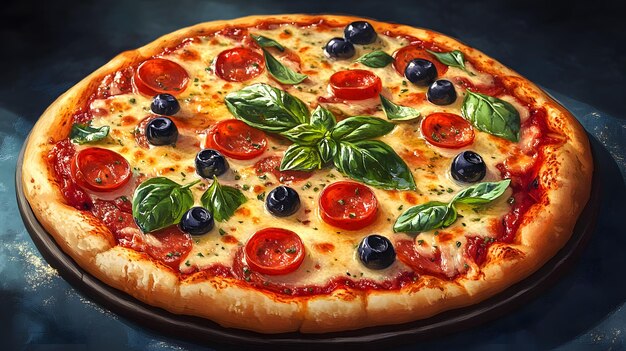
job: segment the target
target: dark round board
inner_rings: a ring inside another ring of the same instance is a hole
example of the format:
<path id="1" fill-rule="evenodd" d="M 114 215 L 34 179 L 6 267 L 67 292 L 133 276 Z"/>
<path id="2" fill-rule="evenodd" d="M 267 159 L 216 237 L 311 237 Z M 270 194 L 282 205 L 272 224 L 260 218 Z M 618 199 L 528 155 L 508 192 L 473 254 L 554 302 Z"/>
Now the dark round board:
<path id="1" fill-rule="evenodd" d="M 593 177 L 591 196 L 576 225 L 572 237 L 556 255 L 535 273 L 500 293 L 478 304 L 445 312 L 427 319 L 399 325 L 375 327 L 352 331 L 316 335 L 299 333 L 263 334 L 236 329 L 225 328 L 205 319 L 175 314 L 143 303 L 132 297 L 103 283 L 79 267 L 57 244 L 36 219 L 25 197 L 21 181 L 21 172 L 24 148 L 22 148 L 17 162 L 16 175 L 16 192 L 19 210 L 27 230 L 38 249 L 50 265 L 59 271 L 60 275 L 73 286 L 98 303 L 112 311 L 135 322 L 140 326 L 150 328 L 164 334 L 213 346 L 224 345 L 272 349 L 305 348 L 345 349 L 350 346 L 370 349 L 408 343 L 435 337 L 473 327 L 507 313 L 535 296 L 561 276 L 575 261 L 593 232 L 600 203 L 600 186 L 597 175 Z M 594 151 L 594 159 L 598 158 Z"/>

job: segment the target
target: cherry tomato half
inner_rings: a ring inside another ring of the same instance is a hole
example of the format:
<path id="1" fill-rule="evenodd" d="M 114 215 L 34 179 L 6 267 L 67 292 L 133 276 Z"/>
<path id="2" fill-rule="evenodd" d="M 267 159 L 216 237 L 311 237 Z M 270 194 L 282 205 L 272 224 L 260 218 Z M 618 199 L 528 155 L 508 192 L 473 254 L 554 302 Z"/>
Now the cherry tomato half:
<path id="1" fill-rule="evenodd" d="M 281 157 L 274 155 L 262 159 L 255 163 L 254 168 L 257 175 L 261 176 L 269 172 L 273 174 L 277 179 L 281 183 L 298 182 L 306 179 L 312 176 L 313 172 L 301 171 L 280 171 Z"/>
<path id="2" fill-rule="evenodd" d="M 340 181 L 327 186 L 320 195 L 319 203 L 320 215 L 325 222 L 331 225 L 348 230 L 357 230 L 365 227 L 370 224 L 375 220 L 378 209 L 378 202 L 373 192 L 366 186 L 359 183 L 348 181 Z"/>
<path id="3" fill-rule="evenodd" d="M 411 60 L 419 58 L 424 59 L 430 61 L 434 64 L 439 77 L 447 71 L 448 67 L 447 65 L 443 64 L 433 55 L 429 53 L 424 49 L 417 45 L 410 45 L 399 49 L 393 55 L 394 59 L 393 66 L 400 75 L 404 77 L 406 67 Z"/>
<path id="4" fill-rule="evenodd" d="M 470 123 L 458 115 L 449 113 L 434 113 L 424 118 L 421 124 L 421 130 L 422 134 L 427 141 L 433 145 L 444 148 L 460 148 L 468 145 L 472 143 L 475 135 L 474 130 Z"/>
<path id="5" fill-rule="evenodd" d="M 236 159 L 243 160 L 251 159 L 261 155 L 265 151 L 267 144 L 266 136 L 264 132 L 249 126 L 240 120 L 231 119 L 219 122 L 212 127 L 206 137 L 206 142 L 201 146 L 204 148 L 213 148 L 221 152 L 226 156 Z"/>
<path id="6" fill-rule="evenodd" d="M 371 72 L 366 70 L 355 69 L 357 70 L 347 70 L 337 72 L 330 77 L 330 89 L 334 96 L 340 99 L 351 100 L 362 100 L 379 96 L 378 95 L 382 89 L 382 84 L 380 78 Z"/>
<path id="7" fill-rule="evenodd" d="M 255 233 L 247 242 L 245 248 L 245 253 L 246 261 L 252 270 L 263 274 L 274 275 L 286 274 L 294 271 L 300 266 L 305 256 L 305 248 L 299 236 L 295 233 L 286 229 L 276 228 L 265 228 Z"/>
<path id="8" fill-rule="evenodd" d="M 72 173 L 78 185 L 85 189 L 98 192 L 109 192 L 120 188 L 127 184 L 131 178 L 131 172 L 130 165 L 123 156 L 113 151 L 101 148 L 94 147 L 85 149 L 76 154 L 74 160 L 71 164 Z"/>
<path id="9" fill-rule="evenodd" d="M 218 55 L 215 61 L 215 71 L 218 76 L 226 81 L 235 82 L 243 82 L 254 78 L 263 72 L 264 68 L 264 58 L 257 52 L 247 48 L 240 47 L 223 51 Z"/>
<path id="10" fill-rule="evenodd" d="M 174 95 L 178 94 L 186 88 L 189 78 L 185 69 L 178 64 L 172 61 L 159 58 L 154 58 L 147 60 L 140 64 L 134 77 L 134 82 L 139 92 L 145 95 L 153 96 L 162 93 L 168 93 Z"/>

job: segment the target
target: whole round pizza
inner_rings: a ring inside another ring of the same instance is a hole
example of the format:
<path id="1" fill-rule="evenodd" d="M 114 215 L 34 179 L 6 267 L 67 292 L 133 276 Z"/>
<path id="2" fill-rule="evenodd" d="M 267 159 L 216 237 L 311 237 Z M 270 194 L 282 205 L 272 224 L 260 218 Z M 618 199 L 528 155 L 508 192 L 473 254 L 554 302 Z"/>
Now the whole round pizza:
<path id="1" fill-rule="evenodd" d="M 345 16 L 276 15 L 204 23 L 169 34 L 141 48 L 123 53 L 67 91 L 45 111 L 29 136 L 23 164 L 23 187 L 35 215 L 61 248 L 90 274 L 146 303 L 179 314 L 199 316 L 226 326 L 266 333 L 292 332 L 319 333 L 409 322 L 484 300 L 535 272 L 566 243 L 589 196 L 593 165 L 587 135 L 572 115 L 531 82 L 482 53 L 451 38 L 429 30 Z"/>

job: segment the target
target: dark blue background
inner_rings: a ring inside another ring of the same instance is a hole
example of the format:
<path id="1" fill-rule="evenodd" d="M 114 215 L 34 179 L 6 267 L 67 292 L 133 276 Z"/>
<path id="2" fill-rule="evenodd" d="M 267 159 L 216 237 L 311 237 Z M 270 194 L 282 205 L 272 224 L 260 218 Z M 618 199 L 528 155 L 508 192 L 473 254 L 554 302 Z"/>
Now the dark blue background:
<path id="1" fill-rule="evenodd" d="M 163 337 L 105 311 L 74 290 L 45 263 L 34 247 L 19 218 L 15 204 L 13 176 L 17 154 L 25 137 L 40 114 L 60 94 L 121 51 L 136 48 L 174 30 L 200 22 L 256 14 L 283 13 L 346 13 L 429 28 L 455 37 L 495 58 L 546 88 L 571 110 L 591 134 L 599 156 L 597 162 L 604 191 L 598 226 L 591 241 L 574 269 L 543 295 L 503 318 L 455 335 L 402 348 L 406 350 L 429 349 L 551 349 L 555 348 L 597 350 L 624 348 L 626 329 L 626 273 L 626 240 L 623 219 L 625 214 L 626 134 L 626 16 L 617 3 L 602 2 L 538 1 L 507 3 L 497 1 L 471 2 L 435 1 L 231 1 L 75 1 L 60 0 L 44 2 L 25 1 L 3 4 L 0 10 L 0 68 L 0 285 L 0 349 L 67 350 L 111 350 L 128 349 L 173 350 L 209 347 Z"/>

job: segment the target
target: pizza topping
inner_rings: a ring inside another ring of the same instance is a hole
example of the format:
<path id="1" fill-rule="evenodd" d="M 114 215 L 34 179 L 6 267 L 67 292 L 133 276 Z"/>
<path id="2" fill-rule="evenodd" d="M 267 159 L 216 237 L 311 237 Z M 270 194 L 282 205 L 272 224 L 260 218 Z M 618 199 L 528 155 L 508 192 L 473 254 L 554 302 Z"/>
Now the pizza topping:
<path id="1" fill-rule="evenodd" d="M 342 38 L 333 38 L 329 40 L 325 46 L 324 51 L 328 57 L 336 59 L 348 59 L 354 56 L 356 52 L 353 44 L 346 40 Z"/>
<path id="2" fill-rule="evenodd" d="M 182 232 L 178 226 L 173 225 L 162 229 L 158 230 L 146 235 L 146 252 L 152 257 L 170 267 L 178 272 L 180 264 L 187 256 L 192 249 L 193 243 L 191 236 L 189 234 Z"/>
<path id="3" fill-rule="evenodd" d="M 441 264 L 441 256 L 440 251 L 437 247 L 433 254 L 427 255 L 423 250 L 417 251 L 414 240 L 400 240 L 395 243 L 395 248 L 398 259 L 408 266 L 413 270 L 419 274 L 427 274 L 437 276 L 445 276 L 440 264 Z"/>
<path id="4" fill-rule="evenodd" d="M 239 47 L 223 51 L 218 55 L 215 61 L 215 73 L 221 78 L 230 82 L 242 82 L 250 80 L 256 77 L 262 73 L 264 69 L 264 60 L 261 55 L 251 49 Z"/>
<path id="5" fill-rule="evenodd" d="M 362 100 L 372 98 L 378 96 L 382 89 L 382 84 L 380 78 L 371 72 L 366 70 L 357 69 L 353 70 L 338 71 L 330 77 L 329 89 L 334 96 L 341 99 L 350 100 Z"/>
<path id="6" fill-rule="evenodd" d="M 319 213 L 321 218 L 327 223 L 333 226 L 348 230 L 356 230 L 361 229 L 369 225 L 375 221 L 378 210 L 378 202 L 373 192 L 366 186 L 359 183 L 347 181 L 340 181 L 326 186 L 320 195 L 319 202 Z"/>
<path id="7" fill-rule="evenodd" d="M 419 45 L 409 45 L 398 50 L 392 55 L 395 59 L 393 65 L 395 69 L 401 76 L 405 76 L 405 72 L 409 62 L 415 59 L 423 59 L 434 64 L 436 71 L 439 75 L 443 75 L 448 70 L 448 66 L 442 63 L 432 54 Z"/>
<path id="8" fill-rule="evenodd" d="M 430 85 L 427 91 L 427 97 L 430 102 L 436 105 L 449 105 L 455 102 L 457 98 L 457 94 L 455 90 L 454 86 L 449 80 L 441 79 L 437 80 Z"/>
<path id="9" fill-rule="evenodd" d="M 396 254 L 393 246 L 390 240 L 383 236 L 374 234 L 366 237 L 361 241 L 357 248 L 358 256 L 362 263 L 369 269 L 378 270 L 384 269 L 390 266 L 396 260 Z"/>
<path id="10" fill-rule="evenodd" d="M 280 52 L 284 52 L 286 48 L 276 41 L 270 38 L 260 35 L 256 35 L 252 34 L 251 36 L 257 44 L 263 48 L 273 47 L 280 51 Z"/>
<path id="11" fill-rule="evenodd" d="M 414 60 L 409 61 L 404 72 L 405 77 L 411 82 L 416 85 L 425 87 L 433 83 L 437 77 L 438 72 L 434 64 L 430 61 L 423 59 L 412 59 Z"/>
<path id="12" fill-rule="evenodd" d="M 486 204 L 500 197 L 507 189 L 511 181 L 507 179 L 497 182 L 484 182 L 469 187 L 457 193 L 454 197 L 448 204 L 437 201 L 431 201 L 408 209 L 395 221 L 393 228 L 394 232 L 418 233 L 450 226 L 456 221 L 458 214 L 455 205 L 459 204 L 481 205 Z"/>
<path id="13" fill-rule="evenodd" d="M 130 166 L 124 157 L 113 151 L 101 148 L 87 148 L 77 153 L 71 165 L 73 178 L 80 187 L 87 190 L 98 192 L 109 192 L 120 188 L 126 185 L 132 177 Z"/>
<path id="14" fill-rule="evenodd" d="M 403 121 L 415 119 L 420 117 L 420 112 L 413 108 L 396 104 L 391 101 L 380 94 L 380 98 L 382 107 L 388 119 L 392 120 Z"/>
<path id="15" fill-rule="evenodd" d="M 266 149 L 267 145 L 267 141 L 265 133 L 255 128 L 250 127 L 245 123 L 239 120 L 234 119 L 230 119 L 219 122 L 210 129 L 206 137 L 206 143 L 208 147 L 215 148 L 226 156 L 236 159 L 243 160 L 251 159 L 260 156 Z"/>
<path id="16" fill-rule="evenodd" d="M 378 50 L 376 51 L 370 52 L 358 58 L 355 62 L 361 63 L 367 67 L 376 68 L 381 68 L 385 67 L 394 61 L 393 57 L 383 51 Z"/>
<path id="17" fill-rule="evenodd" d="M 278 60 L 266 49 L 262 49 L 268 71 L 273 78 L 279 82 L 283 84 L 288 84 L 292 85 L 301 83 L 309 77 L 307 75 L 296 72 L 284 65 Z"/>
<path id="18" fill-rule="evenodd" d="M 473 73 L 467 70 L 465 63 L 465 59 L 463 54 L 460 50 L 456 50 L 449 52 L 437 52 L 426 50 L 427 52 L 431 54 L 440 62 L 450 67 L 454 67 L 459 68 L 463 70 L 471 75 L 475 75 Z"/>
<path id="19" fill-rule="evenodd" d="M 166 117 L 158 117 L 149 121 L 146 126 L 145 131 L 145 135 L 147 140 L 149 144 L 157 146 L 168 145 L 174 145 L 179 137 L 178 129 L 174 123 L 170 118 Z"/>
<path id="20" fill-rule="evenodd" d="M 311 172 L 299 171 L 280 171 L 281 157 L 277 156 L 269 156 L 258 161 L 254 166 L 255 172 L 257 176 L 262 176 L 269 172 L 274 175 L 278 181 L 282 183 L 297 182 L 304 180 L 310 177 L 312 174 Z"/>
<path id="21" fill-rule="evenodd" d="M 218 182 L 217 177 L 214 176 L 212 184 L 201 197 L 201 202 L 203 206 L 211 212 L 217 221 L 225 221 L 232 217 L 236 210 L 247 201 L 247 199 L 240 190 L 230 186 L 223 186 Z"/>
<path id="22" fill-rule="evenodd" d="M 172 94 L 160 94 L 155 96 L 152 101 L 151 106 L 151 111 L 156 114 L 163 115 L 171 116 L 175 114 L 180 111 L 180 106 L 178 101 Z"/>
<path id="23" fill-rule="evenodd" d="M 483 179 L 486 174 L 486 164 L 480 155 L 470 150 L 459 153 L 454 159 L 451 166 L 451 174 L 454 179 L 460 182 L 467 183 L 474 183 Z"/>
<path id="24" fill-rule="evenodd" d="M 265 228 L 255 233 L 247 242 L 245 246 L 245 259 L 251 270 L 264 274 L 271 275 L 281 275 L 290 273 L 294 271 L 300 266 L 304 259 L 305 255 L 305 249 L 301 239 L 296 233 L 285 229 L 277 228 Z"/>
<path id="25" fill-rule="evenodd" d="M 402 190 L 415 189 L 415 183 L 410 171 L 404 162 L 391 147 L 379 140 L 367 140 L 389 133 L 395 125 L 379 118 L 364 116 L 350 117 L 335 125 L 335 118 L 330 111 L 319 106 L 311 117 L 306 106 L 301 100 L 283 91 L 264 84 L 256 84 L 225 96 L 230 112 L 249 125 L 262 130 L 280 133 L 295 143 L 286 150 L 279 170 L 310 170 L 322 168 L 324 162 L 332 160 L 336 168 L 351 178 L 380 188 Z"/>
<path id="26" fill-rule="evenodd" d="M 279 217 L 287 217 L 297 212 L 300 207 L 300 199 L 298 193 L 292 188 L 285 186 L 280 186 L 270 191 L 266 198 L 266 209 L 273 215 Z"/>
<path id="27" fill-rule="evenodd" d="M 421 133 L 428 142 L 433 145 L 444 148 L 460 148 L 471 144 L 474 140 L 474 131 L 471 125 L 463 118 L 455 114 L 439 112 L 431 114 L 422 120 L 421 125 Z"/>
<path id="28" fill-rule="evenodd" d="M 510 141 L 517 142 L 519 138 L 521 124 L 520 119 L 520 115 L 513 105 L 501 99 L 478 93 L 468 90 L 462 105 L 461 110 L 463 117 L 471 122 L 477 129 L 508 140 Z"/>
<path id="29" fill-rule="evenodd" d="M 225 173 L 229 168 L 228 163 L 223 155 L 218 151 L 211 149 L 204 149 L 196 154 L 195 161 L 196 173 L 201 177 L 206 179 L 210 179 L 216 176 L 219 176 Z"/>
<path id="30" fill-rule="evenodd" d="M 89 122 L 84 124 L 78 123 L 74 123 L 70 132 L 70 140 L 75 143 L 80 144 L 84 144 L 98 141 L 106 138 L 110 130 L 110 126 L 92 127 Z"/>
<path id="31" fill-rule="evenodd" d="M 188 233 L 192 235 L 200 235 L 205 234 L 212 230 L 214 226 L 214 220 L 212 214 L 206 209 L 202 207 L 196 206 L 188 210 L 183 216 L 180 222 L 179 226 L 182 231 Z"/>
<path id="32" fill-rule="evenodd" d="M 199 180 L 183 186 L 165 177 L 155 177 L 147 180 L 141 183 L 134 192 L 132 208 L 133 216 L 138 226 L 146 233 L 170 226 L 178 223 L 187 210 L 191 208 L 194 202 L 192 193 L 189 188 L 199 182 Z"/>
<path id="33" fill-rule="evenodd" d="M 145 95 L 152 96 L 162 93 L 167 93 L 175 95 L 181 92 L 186 88 L 189 78 L 187 72 L 178 64 L 172 61 L 160 58 L 154 58 L 147 60 L 140 64 L 134 77 L 134 82 L 139 92 Z"/>
<path id="34" fill-rule="evenodd" d="M 361 45 L 373 43 L 377 38 L 377 34 L 375 30 L 372 25 L 368 22 L 364 21 L 355 21 L 346 26 L 344 30 L 344 36 L 346 40 L 354 44 L 361 44 Z"/>

